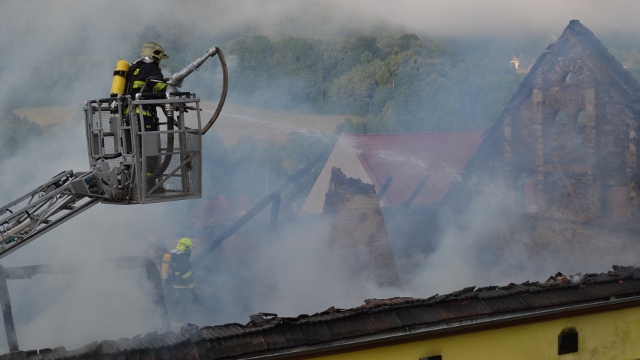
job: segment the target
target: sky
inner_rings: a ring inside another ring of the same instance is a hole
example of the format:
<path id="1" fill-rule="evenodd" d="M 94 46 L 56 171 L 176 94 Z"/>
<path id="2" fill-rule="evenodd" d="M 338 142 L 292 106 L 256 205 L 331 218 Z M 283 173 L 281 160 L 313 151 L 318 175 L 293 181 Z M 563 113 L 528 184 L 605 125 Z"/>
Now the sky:
<path id="1" fill-rule="evenodd" d="M 311 31 L 315 28 L 322 28 L 322 23 L 345 23 L 352 22 L 373 24 L 383 22 L 405 27 L 411 31 L 421 32 L 436 36 L 461 36 L 492 35 L 540 32 L 559 33 L 570 20 L 577 19 L 595 32 L 614 30 L 637 32 L 640 28 L 635 16 L 640 8 L 640 4 L 632 0 L 616 1 L 576 0 L 561 1 L 545 0 L 530 3 L 502 0 L 400 0 L 391 2 L 383 0 L 319 1 L 288 1 L 254 1 L 230 2 L 226 9 L 232 16 L 224 16 L 225 20 L 214 27 L 241 24 L 247 19 L 263 27 L 267 32 L 274 29 L 281 24 L 282 19 L 298 18 L 300 23 L 308 23 Z M 204 18 L 216 13 L 215 9 L 220 2 L 210 2 L 211 14 L 205 10 L 200 14 Z M 195 8 L 201 8 L 201 2 L 187 2 Z"/>
<path id="2" fill-rule="evenodd" d="M 547 0 L 532 2 L 497 0 L 418 1 L 410 0 L 402 0 L 391 2 L 382 0 L 370 1 L 369 0 L 343 2 L 345 7 L 352 11 L 363 9 L 372 18 L 383 18 L 393 23 L 404 24 L 409 28 L 419 29 L 435 36 L 471 36 L 481 34 L 493 35 L 514 33 L 548 32 L 557 34 L 570 20 L 577 19 L 594 32 L 611 30 L 628 31 L 638 31 L 640 27 L 634 19 L 640 4 L 633 1 L 609 1 L 579 0 L 559 1 Z M 334 4 L 340 4 L 335 0 Z"/>
<path id="3" fill-rule="evenodd" d="M 640 34 L 640 2 L 582 0 L 525 2 L 500 0 L 469 0 L 465 1 L 435 0 L 299 0 L 185 1 L 151 0 L 134 1 L 110 0 L 77 1 L 73 0 L 4 0 L 0 19 L 0 99 L 6 99 L 13 89 L 37 85 L 23 83 L 36 65 L 46 61 L 50 72 L 65 66 L 58 56 L 66 49 L 81 47 L 88 66 L 78 70 L 77 76 L 48 90 L 68 94 L 69 102 L 79 107 L 74 123 L 31 144 L 16 157 L 4 160 L 7 171 L 0 172 L 0 204 L 8 202 L 63 170 L 84 171 L 88 168 L 81 108 L 84 100 L 105 96 L 110 86 L 112 70 L 117 60 L 138 55 L 126 53 L 132 44 L 152 40 L 138 35 L 146 27 L 160 24 L 181 25 L 220 38 L 241 28 L 249 28 L 268 36 L 316 36 L 331 35 L 344 29 L 373 29 L 381 24 L 435 38 L 471 38 L 482 36 L 544 36 L 552 42 L 573 19 L 578 19 L 596 34 L 615 32 Z M 10 286 L 21 349 L 64 346 L 70 349 L 97 340 L 130 337 L 157 328 L 157 318 L 148 309 L 149 296 L 140 284 L 139 274 L 128 272 L 123 274 L 84 274 L 73 277 L 40 276 L 31 280 L 13 281 Z M 478 279 L 472 265 L 479 262 L 471 253 L 454 263 L 463 269 L 460 284 L 425 284 L 426 277 L 414 279 L 413 287 L 425 288 L 420 292 L 377 288 L 374 284 L 340 282 L 335 271 L 324 271 L 323 263 L 311 261 L 325 250 L 319 242 L 301 243 L 294 241 L 305 234 L 292 230 L 293 234 L 273 240 L 273 246 L 255 245 L 250 253 L 252 262 L 242 275 L 252 283 L 270 284 L 251 292 L 261 296 L 261 302 L 247 300 L 244 308 L 231 308 L 237 297 L 247 292 L 223 272 L 212 277 L 221 288 L 217 298 L 225 316 L 212 317 L 211 321 L 248 321 L 246 310 L 286 312 L 287 316 L 321 311 L 333 305 L 340 307 L 356 306 L 366 298 L 408 295 L 430 296 L 434 293 L 461 288 Z M 189 203 L 173 203 L 123 207 L 100 204 L 0 261 L 3 266 L 17 266 L 143 254 L 144 240 L 150 233 L 172 234 L 176 213 L 189 208 Z M 454 254 L 469 246 L 472 238 L 468 232 L 450 234 L 466 240 L 445 246 L 442 254 Z M 425 275 L 447 265 L 444 259 L 424 269 Z M 475 218 L 470 229 L 483 231 L 483 218 Z M 203 54 L 208 47 L 225 45 L 205 42 L 201 44 Z"/>

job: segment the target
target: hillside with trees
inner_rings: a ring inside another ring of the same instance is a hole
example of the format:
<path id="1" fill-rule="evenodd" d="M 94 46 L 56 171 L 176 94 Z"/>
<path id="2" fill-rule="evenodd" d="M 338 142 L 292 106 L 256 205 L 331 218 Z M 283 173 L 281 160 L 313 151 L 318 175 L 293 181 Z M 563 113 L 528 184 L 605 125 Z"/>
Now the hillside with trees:
<path id="1" fill-rule="evenodd" d="M 438 42 L 425 41 L 412 33 L 378 38 L 368 35 L 351 38 L 312 39 L 289 37 L 273 40 L 261 35 L 231 39 L 227 44 L 226 53 L 234 60 L 231 76 L 236 82 L 232 98 L 237 101 L 268 108 L 291 108 L 314 112 L 344 114 L 365 118 L 362 122 L 347 121 L 340 129 L 363 133 L 436 131 L 487 128 L 498 115 L 502 107 L 522 79 L 509 65 L 508 58 L 501 63 L 485 59 L 473 60 L 459 56 Z"/>

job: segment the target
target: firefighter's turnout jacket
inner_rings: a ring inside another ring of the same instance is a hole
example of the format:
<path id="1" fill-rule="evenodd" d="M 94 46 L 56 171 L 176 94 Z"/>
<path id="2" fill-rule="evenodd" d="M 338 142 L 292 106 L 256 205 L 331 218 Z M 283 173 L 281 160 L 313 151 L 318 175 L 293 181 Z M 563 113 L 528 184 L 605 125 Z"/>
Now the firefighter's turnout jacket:
<path id="1" fill-rule="evenodd" d="M 191 253 L 177 249 L 173 249 L 163 257 L 163 278 L 165 286 L 165 294 L 169 311 L 169 315 L 172 329 L 178 330 L 185 324 L 187 316 L 187 309 L 197 301 L 197 295 L 194 283 L 191 264 L 189 260 Z M 165 267 L 168 271 L 164 271 Z"/>
<path id="2" fill-rule="evenodd" d="M 167 86 L 166 82 L 162 82 L 163 76 L 161 69 L 158 62 L 147 58 L 141 58 L 132 64 L 130 69 L 131 77 L 131 82 L 129 94 L 134 100 L 136 94 L 141 92 L 146 93 L 163 92 Z M 147 131 L 157 131 L 158 129 L 156 109 L 154 105 L 145 105 L 143 108 L 144 124 Z"/>
<path id="3" fill-rule="evenodd" d="M 177 249 L 170 250 L 169 271 L 166 281 L 175 289 L 182 289 L 195 290 L 195 286 L 192 274 L 192 266 L 190 260 L 191 252 L 184 252 Z"/>

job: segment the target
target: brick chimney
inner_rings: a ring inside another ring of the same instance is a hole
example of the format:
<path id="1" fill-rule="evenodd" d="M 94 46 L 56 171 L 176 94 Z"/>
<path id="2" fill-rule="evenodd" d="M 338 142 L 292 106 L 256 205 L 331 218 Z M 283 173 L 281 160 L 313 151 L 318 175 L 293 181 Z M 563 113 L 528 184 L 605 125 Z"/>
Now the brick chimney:
<path id="1" fill-rule="evenodd" d="M 323 216 L 330 221 L 330 244 L 343 264 L 346 264 L 352 275 L 372 278 L 380 285 L 387 286 L 397 284 L 398 276 L 393 255 L 390 249 L 387 231 L 384 220 L 378 201 L 374 185 L 364 183 L 359 179 L 347 178 L 340 168 L 332 167 L 329 189 L 326 195 L 323 211 Z"/>

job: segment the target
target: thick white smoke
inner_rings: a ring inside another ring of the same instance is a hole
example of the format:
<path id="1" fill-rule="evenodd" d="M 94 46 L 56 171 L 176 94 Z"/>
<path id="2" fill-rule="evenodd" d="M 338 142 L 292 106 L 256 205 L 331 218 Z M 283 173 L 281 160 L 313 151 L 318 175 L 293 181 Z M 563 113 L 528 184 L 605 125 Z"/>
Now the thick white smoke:
<path id="1" fill-rule="evenodd" d="M 46 89 L 52 94 L 64 93 L 65 105 L 75 106 L 78 111 L 72 125 L 46 135 L 22 149 L 16 157 L 3 160 L 0 175 L 0 204 L 6 203 L 36 187 L 63 170 L 88 171 L 81 108 L 84 100 L 104 97 L 109 90 L 114 63 L 121 58 L 132 60 L 137 54 L 129 52 L 151 38 L 147 30 L 179 25 L 216 38 L 245 27 L 268 36 L 294 35 L 299 36 L 336 35 L 338 31 L 366 32 L 382 24 L 433 36 L 495 35 L 537 33 L 556 35 L 573 19 L 579 19 L 593 31 L 640 31 L 635 15 L 640 8 L 640 3 L 633 1 L 539 1 L 533 4 L 502 0 L 480 1 L 359 0 L 355 1 L 320 0 L 316 1 L 255 0 L 245 1 L 142 1 L 104 0 L 81 2 L 71 0 L 49 1 L 4 1 L 0 21 L 0 99 L 8 99 L 14 90 L 39 85 L 25 82 L 36 68 L 54 72 L 68 65 L 62 60 L 66 50 L 81 48 L 82 66 L 65 82 Z M 499 276 L 482 277 L 475 254 L 483 244 L 473 244 L 474 234 L 486 232 L 484 217 L 469 218 L 468 232 L 449 231 L 441 249 L 413 280 L 410 290 L 380 289 L 372 284 L 348 282 L 323 260 L 326 248 L 309 229 L 291 229 L 276 236 L 254 239 L 251 258 L 245 263 L 230 264 L 215 274 L 196 274 L 200 281 L 211 281 L 216 288 L 214 313 L 198 325 L 215 325 L 207 321 L 244 321 L 250 312 L 271 311 L 287 316 L 321 311 L 332 305 L 339 307 L 357 306 L 364 298 L 412 295 L 422 296 L 486 282 L 505 283 Z M 142 272 L 126 271 L 117 273 L 41 276 L 26 280 L 13 280 L 9 283 L 20 346 L 24 349 L 61 346 L 74 348 L 95 340 L 116 339 L 158 329 L 158 317 L 149 308 L 151 300 L 141 283 Z M 175 231 L 185 227 L 182 214 L 195 204 L 183 202 L 129 207 L 98 205 L 2 260 L 4 267 L 81 261 L 144 254 L 144 240 L 151 233 L 159 234 L 169 247 L 175 242 Z M 203 51 L 210 46 L 224 46 L 203 41 Z M 489 211 L 480 211 L 485 218 L 493 214 Z M 166 68 L 170 72 L 180 68 Z"/>

